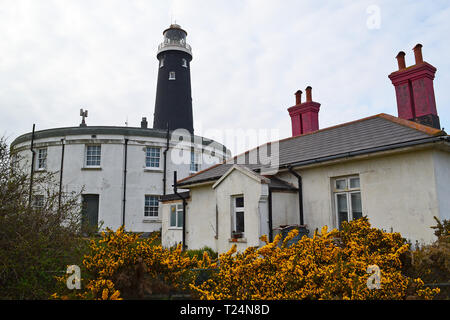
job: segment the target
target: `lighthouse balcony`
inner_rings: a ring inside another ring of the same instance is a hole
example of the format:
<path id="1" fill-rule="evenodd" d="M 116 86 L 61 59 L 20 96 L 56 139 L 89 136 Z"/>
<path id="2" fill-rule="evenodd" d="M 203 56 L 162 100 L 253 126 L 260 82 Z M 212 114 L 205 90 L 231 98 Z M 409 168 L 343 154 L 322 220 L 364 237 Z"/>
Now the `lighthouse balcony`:
<path id="1" fill-rule="evenodd" d="M 166 38 L 158 47 L 158 54 L 161 52 L 171 50 L 176 50 L 185 52 L 191 55 L 192 57 L 192 50 L 190 45 L 186 43 L 187 42 L 183 39 L 178 40 L 168 39 Z"/>

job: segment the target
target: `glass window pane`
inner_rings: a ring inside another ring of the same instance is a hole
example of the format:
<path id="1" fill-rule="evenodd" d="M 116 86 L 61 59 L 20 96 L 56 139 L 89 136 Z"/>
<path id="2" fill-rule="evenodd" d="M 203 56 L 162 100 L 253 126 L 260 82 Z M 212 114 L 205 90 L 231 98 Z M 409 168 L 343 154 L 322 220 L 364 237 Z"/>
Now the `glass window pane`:
<path id="1" fill-rule="evenodd" d="M 336 180 L 336 189 L 340 190 L 348 188 L 347 187 L 347 180 L 345 179 L 338 179 L 340 180 Z"/>
<path id="2" fill-rule="evenodd" d="M 358 178 L 350 178 L 350 188 L 360 188 L 360 179 Z"/>
<path id="3" fill-rule="evenodd" d="M 244 232 L 244 212 L 236 212 L 236 232 Z"/>
<path id="4" fill-rule="evenodd" d="M 177 227 L 182 227 L 183 225 L 183 211 L 181 210 L 182 211 L 177 211 Z"/>
<path id="5" fill-rule="evenodd" d="M 351 197 L 351 201 L 352 213 L 353 219 L 357 219 L 362 217 L 362 210 L 361 197 L 361 193 L 359 192 L 355 193 L 351 193 L 350 195 Z"/>
<path id="6" fill-rule="evenodd" d="M 347 199 L 346 194 L 338 194 L 337 196 L 338 212 L 347 212 Z"/>
<path id="7" fill-rule="evenodd" d="M 171 207 L 170 218 L 170 225 L 171 227 L 175 227 L 177 226 L 176 219 L 176 206 L 171 206 L 170 209 Z"/>
<path id="8" fill-rule="evenodd" d="M 336 194 L 337 204 L 338 221 L 339 229 L 341 226 L 343 221 L 348 221 L 347 199 L 347 198 L 346 194 L 338 194 L 337 196 Z"/>
<path id="9" fill-rule="evenodd" d="M 235 198 L 236 204 L 236 208 L 243 208 L 244 206 L 244 197 L 237 197 Z"/>

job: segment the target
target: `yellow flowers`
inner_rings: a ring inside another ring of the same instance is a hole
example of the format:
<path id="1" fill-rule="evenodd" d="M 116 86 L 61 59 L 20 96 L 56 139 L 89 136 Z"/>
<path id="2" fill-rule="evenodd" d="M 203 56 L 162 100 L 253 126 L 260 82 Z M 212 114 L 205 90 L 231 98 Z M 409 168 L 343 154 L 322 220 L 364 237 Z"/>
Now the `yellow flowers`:
<path id="1" fill-rule="evenodd" d="M 200 285 L 190 285 L 200 299 L 367 299 L 406 299 L 408 288 L 414 295 L 427 299 L 432 298 L 438 290 L 423 289 L 423 282 L 405 277 L 401 272 L 401 255 L 409 250 L 408 246 L 398 233 L 387 233 L 371 227 L 367 219 L 363 218 L 345 224 L 342 231 L 333 230 L 329 231 L 326 226 L 314 233 L 312 238 L 304 237 L 294 245 L 287 247 L 287 242 L 299 234 L 294 230 L 281 242 L 280 235 L 270 244 L 265 235 L 260 239 L 267 244 L 260 248 L 249 248 L 242 253 L 234 254 L 236 250 L 235 245 L 225 254 L 220 255 L 217 274 Z M 369 289 L 367 285 L 368 278 L 367 267 L 375 263 L 381 270 L 380 289 Z"/>
<path id="2" fill-rule="evenodd" d="M 311 238 L 305 236 L 295 244 L 288 246 L 288 242 L 299 234 L 295 229 L 282 241 L 281 235 L 277 235 L 273 242 L 268 242 L 266 235 L 260 238 L 266 244 L 260 248 L 251 247 L 242 252 L 237 252 L 235 244 L 214 262 L 205 250 L 202 256 L 190 256 L 183 252 L 180 245 L 175 248 L 167 249 L 153 243 L 153 239 L 142 239 L 136 234 L 127 233 L 121 228 L 115 232 L 108 229 L 98 241 L 91 241 L 89 252 L 84 256 L 82 275 L 87 282 L 82 291 L 70 294 L 59 295 L 55 294 L 52 298 L 70 298 L 114 300 L 124 297 L 143 297 L 152 291 L 151 283 L 162 283 L 171 290 L 189 290 L 193 297 L 204 299 L 369 299 L 403 299 L 411 295 L 426 299 L 432 298 L 440 290 L 425 288 L 422 280 L 408 278 L 402 274 L 402 256 L 410 249 L 399 233 L 387 233 L 371 227 L 366 217 L 348 223 L 344 223 L 341 231 L 335 230 L 329 231 L 325 225 L 320 232 L 316 230 Z M 367 273 L 367 266 L 375 265 L 379 267 L 381 276 L 379 289 L 369 289 L 367 283 L 371 274 Z M 199 270 L 208 270 L 205 281 L 199 282 Z M 63 276 L 60 281 L 66 281 Z"/>

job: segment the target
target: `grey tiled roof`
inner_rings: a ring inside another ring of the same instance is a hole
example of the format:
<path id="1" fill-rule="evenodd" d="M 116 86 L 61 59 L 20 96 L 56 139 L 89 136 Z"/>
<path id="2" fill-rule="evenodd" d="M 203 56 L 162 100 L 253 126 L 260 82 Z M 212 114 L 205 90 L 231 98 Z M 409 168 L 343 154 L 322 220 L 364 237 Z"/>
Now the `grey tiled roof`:
<path id="1" fill-rule="evenodd" d="M 332 156 L 343 155 L 358 151 L 370 153 L 375 148 L 379 147 L 400 145 L 399 144 L 446 134 L 442 131 L 421 125 L 405 120 L 385 114 L 380 114 L 371 117 L 320 130 L 312 133 L 285 139 L 279 141 L 279 166 L 282 167 L 293 164 L 299 164 L 310 160 L 318 161 Z M 261 168 L 260 163 L 250 164 L 246 161 L 237 161 L 244 159 L 246 155 L 242 154 L 230 160 L 225 164 L 219 164 L 182 180 L 180 180 L 180 185 L 187 185 L 216 179 L 223 175 L 233 164 L 233 162 L 243 164 L 253 170 L 257 170 Z M 249 158 L 248 153 L 258 152 L 254 149 L 247 152 L 247 159 Z"/>

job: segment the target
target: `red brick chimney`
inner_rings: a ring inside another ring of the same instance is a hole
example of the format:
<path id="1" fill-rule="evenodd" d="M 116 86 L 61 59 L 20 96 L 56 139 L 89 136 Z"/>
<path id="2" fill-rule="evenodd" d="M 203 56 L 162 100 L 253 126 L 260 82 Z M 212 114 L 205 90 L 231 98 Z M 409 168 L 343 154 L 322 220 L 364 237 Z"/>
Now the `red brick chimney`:
<path id="1" fill-rule="evenodd" d="M 295 94 L 296 98 L 296 103 L 297 104 L 287 109 L 291 118 L 292 126 L 292 136 L 296 136 L 319 130 L 318 115 L 320 107 L 320 103 L 312 101 L 312 89 L 309 85 L 306 89 L 306 102 L 301 102 L 302 91 L 298 90 Z"/>
<path id="2" fill-rule="evenodd" d="M 397 101 L 398 117 L 409 120 L 440 129 L 440 125 L 439 118 L 437 114 L 436 106 L 433 83 L 435 73 L 437 69 L 423 60 L 421 44 L 417 44 L 413 49 L 415 58 L 415 65 L 408 67 L 405 64 L 405 53 L 401 51 L 397 56 L 399 70 L 390 74 L 389 77 L 395 88 Z"/>

